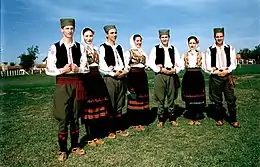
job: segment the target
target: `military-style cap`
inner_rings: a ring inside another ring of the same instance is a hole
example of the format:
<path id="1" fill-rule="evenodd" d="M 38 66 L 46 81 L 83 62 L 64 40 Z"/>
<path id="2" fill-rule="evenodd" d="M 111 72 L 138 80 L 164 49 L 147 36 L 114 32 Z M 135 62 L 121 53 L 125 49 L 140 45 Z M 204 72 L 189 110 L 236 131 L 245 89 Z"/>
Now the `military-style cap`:
<path id="1" fill-rule="evenodd" d="M 159 32 L 159 36 L 164 35 L 170 35 L 170 30 L 168 29 L 161 29 L 157 32 Z"/>
<path id="2" fill-rule="evenodd" d="M 220 28 L 214 28 L 213 31 L 214 31 L 214 35 L 216 35 L 216 33 L 223 33 L 224 35 L 224 27 Z"/>
<path id="3" fill-rule="evenodd" d="M 71 26 L 75 27 L 75 19 L 69 18 L 61 18 L 60 21 L 61 27 L 67 26 Z"/>
<path id="4" fill-rule="evenodd" d="M 104 30 L 107 34 L 108 32 L 108 31 L 112 29 L 116 29 L 117 30 L 115 25 L 106 25 L 105 27 L 104 25 Z"/>

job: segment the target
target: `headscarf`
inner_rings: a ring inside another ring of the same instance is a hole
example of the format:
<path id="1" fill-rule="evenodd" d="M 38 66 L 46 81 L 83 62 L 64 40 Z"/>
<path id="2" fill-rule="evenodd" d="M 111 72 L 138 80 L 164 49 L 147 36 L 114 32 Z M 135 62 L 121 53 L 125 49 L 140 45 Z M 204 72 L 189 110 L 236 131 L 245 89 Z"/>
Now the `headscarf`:
<path id="1" fill-rule="evenodd" d="M 98 51 L 98 48 L 96 47 L 91 43 L 92 44 L 87 44 L 84 39 L 84 35 L 83 32 L 86 27 L 82 29 L 81 32 L 80 37 L 81 35 L 81 42 L 85 47 L 86 49 L 90 49 L 92 53 L 93 52 L 95 51 L 93 50 Z"/>
<path id="2" fill-rule="evenodd" d="M 134 42 L 134 38 L 133 40 L 134 35 L 135 35 L 137 34 L 133 34 L 130 38 L 130 43 L 131 49 L 136 49 L 137 50 L 143 55 L 147 58 L 147 55 L 142 48 L 141 46 L 141 48 L 137 48 Z M 142 39 L 144 38 L 140 35 Z"/>

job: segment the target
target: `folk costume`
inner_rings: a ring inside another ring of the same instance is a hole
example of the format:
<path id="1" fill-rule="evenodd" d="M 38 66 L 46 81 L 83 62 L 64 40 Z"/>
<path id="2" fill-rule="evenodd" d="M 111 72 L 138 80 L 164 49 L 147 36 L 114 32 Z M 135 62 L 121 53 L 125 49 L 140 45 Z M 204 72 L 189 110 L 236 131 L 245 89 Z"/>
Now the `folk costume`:
<path id="1" fill-rule="evenodd" d="M 108 137 L 112 139 L 116 138 L 116 133 L 122 136 L 128 136 L 128 132 L 124 130 L 124 127 L 122 126 L 124 122 L 122 116 L 122 111 L 125 104 L 125 96 L 126 92 L 125 81 L 125 77 L 120 78 L 116 76 L 115 75 L 117 71 L 120 71 L 125 70 L 126 72 L 125 66 L 125 62 L 123 52 L 123 48 L 119 45 L 115 44 L 114 46 L 107 41 L 100 46 L 100 53 L 99 57 L 100 65 L 100 72 L 102 72 L 104 76 L 104 81 L 108 90 L 111 108 L 109 113 L 110 119 L 110 128 L 109 130 L 110 132 Z M 107 33 L 112 29 L 116 29 L 115 25 L 108 25 L 104 27 L 105 34 L 106 33 Z"/>
<path id="2" fill-rule="evenodd" d="M 86 56 L 89 67 L 90 72 L 82 76 L 85 93 L 85 99 L 82 104 L 83 108 L 81 112 L 81 117 L 85 125 L 87 133 L 88 139 L 88 145 L 93 146 L 100 145 L 98 144 L 103 144 L 103 140 L 101 139 L 105 133 L 106 119 L 108 115 L 109 106 L 109 102 L 108 93 L 105 83 L 99 71 L 99 55 L 97 47 L 90 44 L 87 44 L 84 40 L 84 33 L 90 28 L 84 28 L 81 32 L 81 42 L 84 46 L 86 51 Z"/>
<path id="3" fill-rule="evenodd" d="M 202 59 L 203 57 L 202 53 L 196 50 L 190 50 L 186 52 L 185 52 L 183 56 L 182 55 L 183 65 L 183 69 L 185 69 L 185 72 L 182 81 L 182 99 L 185 103 L 186 105 L 186 109 L 188 113 L 188 116 L 191 121 L 189 124 L 200 124 L 199 120 L 202 118 L 204 108 L 206 103 L 205 90 L 205 84 L 204 77 L 201 71 L 203 64 L 204 59 Z"/>
<path id="4" fill-rule="evenodd" d="M 79 109 L 79 101 L 84 100 L 84 88 L 81 81 L 79 73 L 88 73 L 87 60 L 85 56 L 85 50 L 83 46 L 77 42 L 74 41 L 70 44 L 65 44 L 62 38 L 60 41 L 52 45 L 48 52 L 46 70 L 46 74 L 52 76 L 56 76 L 56 85 L 54 93 L 54 109 L 53 113 L 55 118 L 59 122 L 58 127 L 58 140 L 60 152 L 58 158 L 62 161 L 66 160 L 67 156 L 67 147 L 68 129 L 70 129 L 71 147 L 71 152 L 82 155 L 86 152 L 78 147 L 79 129 L 79 119 L 78 115 Z M 78 73 L 73 72 L 65 73 L 63 67 L 67 64 L 73 64 L 79 68 Z M 60 19 L 61 27 L 62 28 L 66 26 L 71 26 L 75 27 L 75 19 Z"/>
<path id="5" fill-rule="evenodd" d="M 134 35 L 132 35 L 130 39 L 130 42 L 131 48 L 129 51 L 125 52 L 125 59 L 126 59 L 125 63 L 129 70 L 129 72 L 127 75 L 127 87 L 129 92 L 127 102 L 127 110 L 128 114 L 130 117 L 130 124 L 133 125 L 136 130 L 144 130 L 144 126 L 143 128 L 145 116 L 149 110 L 149 88 L 147 75 L 145 69 L 146 64 L 148 60 L 148 57 L 142 48 L 137 48 L 134 42 Z"/>
<path id="6" fill-rule="evenodd" d="M 235 127 L 240 127 L 240 125 L 237 121 L 236 114 L 237 110 L 236 109 L 236 97 L 234 93 L 234 82 L 232 74 L 231 74 L 233 70 L 235 70 L 237 65 L 235 48 L 225 43 L 221 46 L 217 46 L 215 43 L 209 47 L 206 52 L 206 71 L 210 73 L 209 88 L 209 93 L 211 102 L 213 102 L 217 124 L 217 126 L 223 126 L 223 121 L 225 114 L 222 108 L 222 100 L 223 102 L 222 94 L 223 92 L 227 104 L 227 108 L 229 113 L 231 125 Z M 214 36 L 220 32 L 224 34 L 224 28 L 214 28 Z"/>
<path id="7" fill-rule="evenodd" d="M 180 70 L 180 55 L 176 47 L 172 46 L 169 43 L 167 47 L 164 47 L 163 44 L 159 44 L 154 47 L 151 51 L 150 55 L 149 56 L 149 65 L 151 69 L 155 72 L 154 95 L 156 103 L 157 101 L 158 109 L 158 118 L 159 122 L 158 127 L 161 127 L 167 118 L 167 111 L 165 111 L 165 105 L 164 107 L 166 96 L 168 100 L 167 105 L 168 103 L 168 108 L 169 120 L 172 124 L 173 125 L 177 125 L 177 116 L 175 110 L 175 106 L 174 101 L 176 98 L 176 92 L 178 91 L 179 83 L 177 74 Z M 175 70 L 175 74 L 166 74 L 161 71 L 162 68 L 166 68 L 168 70 Z M 169 30 L 159 30 L 159 35 L 169 35 Z"/>

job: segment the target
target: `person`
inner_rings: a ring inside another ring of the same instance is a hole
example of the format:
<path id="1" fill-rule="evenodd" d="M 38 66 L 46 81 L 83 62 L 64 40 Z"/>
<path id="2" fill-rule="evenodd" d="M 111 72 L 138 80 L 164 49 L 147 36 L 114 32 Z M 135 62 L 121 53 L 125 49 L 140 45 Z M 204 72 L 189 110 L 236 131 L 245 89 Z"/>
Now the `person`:
<path id="1" fill-rule="evenodd" d="M 178 126 L 177 120 L 177 116 L 174 101 L 176 98 L 176 92 L 179 85 L 178 81 L 176 81 L 175 75 L 181 70 L 180 65 L 180 56 L 179 52 L 176 47 L 172 46 L 169 42 L 170 36 L 170 30 L 166 29 L 160 29 L 159 32 L 160 44 L 153 47 L 149 56 L 149 65 L 151 69 L 155 72 L 154 95 L 156 101 L 158 106 L 158 118 L 159 122 L 157 126 L 162 127 L 167 119 L 164 105 L 166 96 L 167 96 L 168 104 L 169 122 L 174 126 Z"/>
<path id="2" fill-rule="evenodd" d="M 185 102 L 186 106 L 187 114 L 190 119 L 189 123 L 187 124 L 194 125 L 192 124 L 198 125 L 200 124 L 200 120 L 203 116 L 203 111 L 206 103 L 205 92 L 205 84 L 204 77 L 201 71 L 201 70 L 204 65 L 204 59 L 203 53 L 199 52 L 197 49 L 198 39 L 194 36 L 190 36 L 188 39 L 188 46 L 189 50 L 183 54 L 182 59 L 183 63 L 182 64 L 182 69 L 185 69 L 185 71 L 182 82 L 182 100 Z"/>
<path id="3" fill-rule="evenodd" d="M 100 47 L 100 53 L 99 57 L 100 63 L 100 72 L 102 72 L 104 76 L 104 81 L 108 90 L 111 107 L 110 114 L 109 112 L 110 120 L 109 133 L 108 138 L 115 139 L 117 135 L 124 136 L 129 136 L 129 132 L 125 129 L 124 122 L 122 115 L 122 110 L 125 104 L 125 96 L 126 92 L 125 85 L 125 78 L 128 72 L 125 66 L 125 61 L 123 53 L 124 53 L 123 49 L 120 45 L 116 44 L 117 34 L 117 29 L 115 25 L 107 25 L 103 27 L 106 35 L 107 40 Z"/>
<path id="4" fill-rule="evenodd" d="M 74 32 L 75 28 L 75 20 L 70 18 L 61 18 L 60 21 L 61 27 L 61 31 L 63 35 L 62 39 L 51 46 L 48 52 L 46 68 L 46 74 L 52 76 L 56 76 L 56 85 L 54 93 L 54 116 L 58 121 L 58 141 L 60 150 L 58 154 L 58 161 L 65 161 L 67 158 L 68 149 L 67 151 L 68 126 L 70 128 L 71 150 L 72 153 L 80 155 L 84 155 L 85 151 L 78 146 L 79 130 L 79 121 L 78 117 L 79 107 L 79 101 L 84 98 L 84 88 L 80 79 L 79 73 L 87 73 L 89 70 L 87 66 L 87 61 L 85 57 L 85 51 L 84 47 L 73 39 Z"/>
<path id="5" fill-rule="evenodd" d="M 237 121 L 236 114 L 237 111 L 236 106 L 236 97 L 234 93 L 234 82 L 231 72 L 235 70 L 237 65 L 235 48 L 229 45 L 224 42 L 224 28 L 214 28 L 214 33 L 215 43 L 208 48 L 206 52 L 206 71 L 210 73 L 209 88 L 209 95 L 210 99 L 213 103 L 216 116 L 216 126 L 223 126 L 223 121 L 225 114 L 222 108 L 223 107 L 222 102 L 223 100 L 222 95 L 223 92 L 227 103 L 227 106 L 230 117 L 230 123 L 233 127 L 238 128 L 240 127 L 240 123 Z"/>
<path id="6" fill-rule="evenodd" d="M 127 111 L 130 117 L 130 121 L 131 125 L 135 125 L 132 127 L 136 130 L 145 130 L 144 123 L 145 115 L 149 109 L 149 87 L 148 82 L 147 75 L 145 71 L 145 67 L 148 59 L 148 57 L 142 48 L 142 41 L 143 37 L 139 34 L 135 34 L 130 37 L 130 44 L 131 48 L 129 51 L 125 52 L 125 63 L 129 71 L 127 75 L 127 87 L 129 92 L 127 102 Z"/>
<path id="7" fill-rule="evenodd" d="M 104 144 L 104 140 L 102 138 L 105 132 L 106 121 L 106 117 L 108 116 L 109 105 L 108 92 L 106 86 L 102 77 L 99 71 L 99 57 L 98 48 L 93 45 L 93 41 L 95 32 L 90 28 L 86 28 L 82 29 L 81 34 L 81 42 L 84 46 L 86 51 L 86 55 L 90 71 L 88 74 L 83 75 L 83 82 L 85 89 L 84 89 L 86 94 L 83 103 L 83 110 L 81 114 L 81 117 L 85 125 L 86 130 L 88 137 L 88 146 L 95 146 Z"/>

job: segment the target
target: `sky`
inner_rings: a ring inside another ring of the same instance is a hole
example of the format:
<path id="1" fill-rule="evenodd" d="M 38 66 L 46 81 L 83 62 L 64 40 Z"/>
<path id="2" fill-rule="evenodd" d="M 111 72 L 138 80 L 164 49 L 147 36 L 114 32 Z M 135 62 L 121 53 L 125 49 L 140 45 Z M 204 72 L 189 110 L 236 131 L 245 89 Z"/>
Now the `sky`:
<path id="1" fill-rule="evenodd" d="M 148 55 L 153 46 L 159 43 L 158 32 L 159 29 L 170 29 L 171 37 L 170 42 L 182 53 L 187 50 L 187 39 L 190 35 L 194 35 L 198 37 L 200 41 L 200 50 L 204 51 L 214 42 L 213 31 L 214 27 L 225 27 L 225 42 L 235 47 L 237 51 L 243 48 L 253 49 L 256 45 L 260 44 L 260 0 L 184 0 L 180 1 L 172 0 L 84 0 L 86 1 L 72 0 L 1 0 L 1 62 L 14 62 L 19 63 L 18 56 L 27 51 L 27 48 L 33 45 L 38 45 L 40 52 L 37 61 L 40 64 L 47 55 L 48 50 L 52 44 L 60 40 L 62 37 L 60 30 L 60 18 L 75 18 L 76 22 L 76 26 L 74 39 L 80 43 L 80 32 L 85 27 L 91 27 L 95 32 L 95 36 L 94 43 L 97 47 L 105 41 L 105 35 L 103 27 L 108 24 L 112 24 L 116 25 L 118 32 L 117 43 L 121 45 L 126 52 L 130 47 L 129 39 L 134 32 L 143 35 L 143 48 Z"/>

